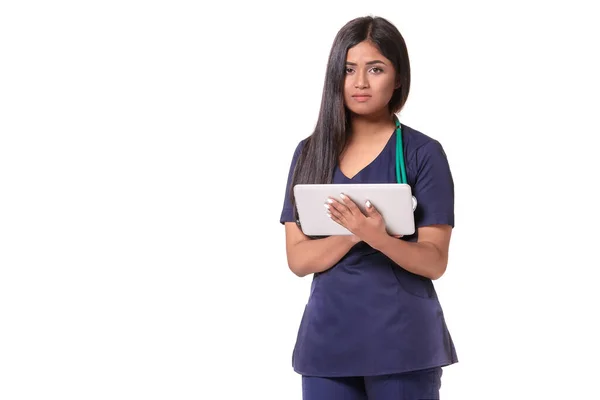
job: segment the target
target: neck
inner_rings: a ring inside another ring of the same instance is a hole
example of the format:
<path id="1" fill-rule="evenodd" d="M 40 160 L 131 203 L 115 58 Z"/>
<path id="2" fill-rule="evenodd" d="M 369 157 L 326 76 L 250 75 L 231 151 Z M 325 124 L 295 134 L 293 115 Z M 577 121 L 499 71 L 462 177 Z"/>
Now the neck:
<path id="1" fill-rule="evenodd" d="M 365 116 L 352 114 L 350 118 L 351 126 L 351 135 L 353 139 L 360 139 L 368 137 L 372 137 L 379 134 L 389 134 L 390 130 L 395 130 L 395 125 L 394 116 L 387 113 L 374 116 Z"/>

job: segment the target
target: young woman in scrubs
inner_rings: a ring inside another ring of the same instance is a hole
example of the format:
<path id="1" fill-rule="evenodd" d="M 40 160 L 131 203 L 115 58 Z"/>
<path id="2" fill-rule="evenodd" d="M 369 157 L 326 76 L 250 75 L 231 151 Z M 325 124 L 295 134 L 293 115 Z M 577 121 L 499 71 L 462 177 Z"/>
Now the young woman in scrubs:
<path id="1" fill-rule="evenodd" d="M 302 375 L 303 400 L 343 399 L 347 400 L 438 399 L 443 367 L 458 362 L 457 355 L 432 281 L 441 277 L 446 270 L 451 233 L 454 226 L 454 193 L 453 180 L 445 152 L 437 140 L 399 122 L 396 116 L 407 100 L 410 86 L 410 66 L 405 42 L 397 28 L 385 19 L 366 17 L 351 20 L 337 33 L 329 57 L 320 111 L 314 132 L 298 144 L 292 158 L 280 221 L 285 227 L 288 267 L 298 276 L 313 275 L 310 295 L 301 321 L 292 357 L 293 369 Z M 374 206 L 366 203 L 366 214 L 362 213 L 352 199 L 342 194 L 325 202 L 323 211 L 354 235 L 319 238 L 306 237 L 298 225 L 292 189 L 298 183 L 396 183 L 396 122 L 401 126 L 407 180 L 418 203 L 415 213 L 416 233 L 410 236 L 392 237 L 386 231 L 384 221 Z"/>

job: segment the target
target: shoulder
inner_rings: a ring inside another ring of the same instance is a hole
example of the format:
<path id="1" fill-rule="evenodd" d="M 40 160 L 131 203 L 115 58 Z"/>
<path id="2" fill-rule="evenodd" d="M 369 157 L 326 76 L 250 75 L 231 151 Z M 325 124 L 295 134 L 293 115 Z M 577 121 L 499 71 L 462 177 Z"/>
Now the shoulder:
<path id="1" fill-rule="evenodd" d="M 402 124 L 402 134 L 405 146 L 410 150 L 414 151 L 423 147 L 424 146 L 430 147 L 431 146 L 435 146 L 440 144 L 438 140 L 433 137 L 426 134 L 421 131 L 406 125 Z"/>
<path id="2" fill-rule="evenodd" d="M 307 138 L 303 139 L 297 143 L 293 154 L 293 158 L 292 158 L 294 162 L 297 160 L 306 144 L 309 138 L 308 136 Z"/>
<path id="3" fill-rule="evenodd" d="M 415 157 L 421 158 L 433 155 L 443 155 L 445 158 L 445 152 L 441 143 L 437 139 L 407 125 L 402 124 L 402 133 L 405 150 L 408 159 L 411 159 Z"/>
<path id="4" fill-rule="evenodd" d="M 295 152 L 298 153 L 300 153 L 305 146 L 308 141 L 310 138 L 311 137 L 307 137 L 298 142 Z"/>

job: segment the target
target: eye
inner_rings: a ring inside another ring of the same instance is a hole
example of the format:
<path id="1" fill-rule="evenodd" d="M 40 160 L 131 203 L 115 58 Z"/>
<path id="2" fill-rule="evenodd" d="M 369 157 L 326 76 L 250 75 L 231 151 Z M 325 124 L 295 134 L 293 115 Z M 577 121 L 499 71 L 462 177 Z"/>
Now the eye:
<path id="1" fill-rule="evenodd" d="M 349 74 L 353 72 L 353 69 L 350 67 L 346 67 L 345 70 L 346 74 Z"/>
<path id="2" fill-rule="evenodd" d="M 370 70 L 372 71 L 376 74 L 379 74 L 380 73 L 384 71 L 380 68 L 378 67 L 374 67 Z"/>

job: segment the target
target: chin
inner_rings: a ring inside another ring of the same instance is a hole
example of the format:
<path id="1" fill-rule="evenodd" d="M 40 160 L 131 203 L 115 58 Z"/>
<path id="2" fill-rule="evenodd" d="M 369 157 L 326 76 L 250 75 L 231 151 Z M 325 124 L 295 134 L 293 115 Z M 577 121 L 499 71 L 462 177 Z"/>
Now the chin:
<path id="1" fill-rule="evenodd" d="M 352 114 L 363 117 L 373 117 L 385 115 L 389 114 L 389 111 L 387 107 L 380 108 L 370 107 L 346 107 L 350 112 Z"/>

